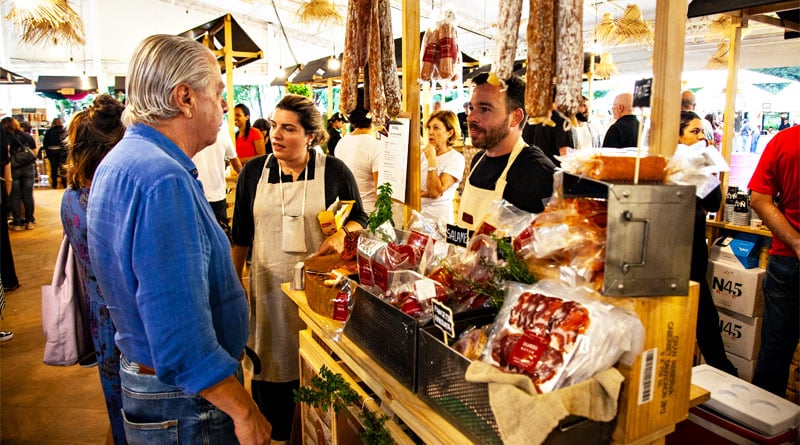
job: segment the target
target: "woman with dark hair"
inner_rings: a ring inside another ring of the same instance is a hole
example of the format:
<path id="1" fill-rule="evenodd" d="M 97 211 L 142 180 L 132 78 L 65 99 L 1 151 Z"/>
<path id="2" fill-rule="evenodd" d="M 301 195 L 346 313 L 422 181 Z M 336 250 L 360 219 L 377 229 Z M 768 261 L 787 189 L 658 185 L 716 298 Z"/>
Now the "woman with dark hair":
<path id="1" fill-rule="evenodd" d="M 318 152 L 312 147 L 324 143 L 327 137 L 321 116 L 314 103 L 306 97 L 290 94 L 281 99 L 272 116 L 270 136 L 273 144 L 273 154 L 252 160 L 244 166 L 238 177 L 232 231 L 234 267 L 241 278 L 248 249 L 252 248 L 250 276 L 251 319 L 248 346 L 256 352 L 261 362 L 261 371 L 253 376 L 252 395 L 261 411 L 272 425 L 272 443 L 284 443 L 289 440 L 294 410 L 293 390 L 299 387 L 298 359 L 298 332 L 305 328 L 295 307 L 281 290 L 280 284 L 289 280 L 294 265 L 315 252 L 320 255 L 342 251 L 345 234 L 342 230 L 325 238 L 316 215 L 337 200 L 354 200 L 355 204 L 345 224 L 350 231 L 359 230 L 366 225 L 367 216 L 363 209 L 353 175 L 341 160 Z"/>
<path id="2" fill-rule="evenodd" d="M 126 439 L 121 411 L 122 403 L 120 375 L 120 352 L 115 343 L 116 329 L 111 318 L 105 299 L 96 279 L 88 251 L 86 214 L 90 188 L 96 168 L 105 156 L 124 135 L 125 129 L 120 119 L 124 106 L 108 94 L 97 95 L 89 108 L 76 114 L 72 119 L 67 132 L 68 155 L 67 176 L 68 186 L 62 197 L 61 210 L 62 225 L 79 264 L 79 273 L 84 292 L 88 297 L 90 328 L 97 360 L 97 367 L 110 421 L 114 444 L 125 444 Z"/>
<path id="3" fill-rule="evenodd" d="M 257 129 L 263 134 L 265 145 L 265 153 L 268 154 L 272 153 L 272 145 L 269 136 L 270 125 L 267 119 L 259 118 L 254 121 L 252 127 Z"/>
<path id="4" fill-rule="evenodd" d="M 29 164 L 11 168 L 12 186 L 10 196 L 10 202 L 13 221 L 10 228 L 15 231 L 30 230 L 35 228 L 33 189 L 36 173 L 35 160 Z M 29 148 L 38 156 L 38 150 L 31 135 L 23 131 L 21 125 L 16 119 L 8 117 L 2 120 L 2 125 L 9 148 L 9 155 L 12 159 L 16 152 Z M 24 205 L 25 213 L 23 218 L 21 205 Z"/>
<path id="5" fill-rule="evenodd" d="M 706 137 L 710 137 L 712 139 L 714 147 L 721 151 L 721 149 L 723 134 L 720 123 L 717 120 L 716 114 L 712 113 L 704 115 L 704 119 L 709 122 L 712 129 L 712 135 L 706 135 Z"/>
<path id="6" fill-rule="evenodd" d="M 701 352 L 709 365 L 733 375 L 738 375 L 737 371 L 726 355 L 719 328 L 719 315 L 713 301 L 709 287 L 706 280 L 706 275 L 708 264 L 708 249 L 706 237 L 706 224 L 707 212 L 719 210 L 722 198 L 721 188 L 718 186 L 707 195 L 696 199 L 696 206 L 693 233 L 692 253 L 690 271 L 690 279 L 699 283 L 700 289 L 696 334 L 697 342 Z M 697 114 L 691 111 L 681 111 L 679 131 L 679 143 L 690 146 L 706 140 L 701 119 Z"/>
<path id="7" fill-rule="evenodd" d="M 356 181 L 365 210 L 368 214 L 374 209 L 377 198 L 378 172 L 382 164 L 383 157 L 381 144 L 376 138 L 369 112 L 363 105 L 363 90 L 359 89 L 356 108 L 349 114 L 348 119 L 351 125 L 351 131 L 339 141 L 336 147 L 336 157 L 342 160 L 352 172 Z"/>
<path id="8" fill-rule="evenodd" d="M 252 127 L 250 121 L 250 111 L 248 107 L 243 104 L 236 104 L 234 111 L 234 123 L 238 130 L 236 138 L 236 149 L 238 157 L 243 165 L 251 158 L 265 154 L 265 147 L 264 136 L 259 130 Z"/>
<path id="9" fill-rule="evenodd" d="M 448 110 L 440 110 L 433 113 L 427 120 L 428 142 L 423 151 L 420 164 L 421 170 L 422 210 L 439 220 L 450 224 L 454 224 L 454 208 L 453 201 L 456 190 L 463 176 L 465 168 L 465 158 L 461 153 L 453 149 L 453 144 L 461 138 L 460 127 L 456 114 Z"/>

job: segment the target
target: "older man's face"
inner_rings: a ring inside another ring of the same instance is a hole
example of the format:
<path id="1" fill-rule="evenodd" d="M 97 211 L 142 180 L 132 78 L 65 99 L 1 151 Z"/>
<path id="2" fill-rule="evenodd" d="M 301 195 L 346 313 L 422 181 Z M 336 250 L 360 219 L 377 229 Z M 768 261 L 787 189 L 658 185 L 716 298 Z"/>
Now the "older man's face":
<path id="1" fill-rule="evenodd" d="M 223 114 L 227 112 L 227 102 L 222 98 L 222 94 L 225 89 L 225 85 L 222 80 L 221 74 L 217 74 L 214 79 L 210 82 L 210 86 L 203 91 L 197 91 L 197 116 L 193 116 L 194 122 L 193 126 L 200 141 L 203 144 L 201 148 L 212 144 L 216 141 L 218 130 L 222 122 Z M 207 63 L 213 64 L 214 69 L 212 72 L 218 72 L 218 66 L 215 57 L 209 51 Z"/>

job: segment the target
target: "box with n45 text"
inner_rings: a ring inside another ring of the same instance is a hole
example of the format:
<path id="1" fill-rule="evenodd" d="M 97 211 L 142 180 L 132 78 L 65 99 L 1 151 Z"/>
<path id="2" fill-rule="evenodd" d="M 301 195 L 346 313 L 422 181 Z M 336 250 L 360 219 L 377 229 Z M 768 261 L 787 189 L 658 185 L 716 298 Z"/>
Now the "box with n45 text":
<path id="1" fill-rule="evenodd" d="M 720 331 L 723 343 L 726 351 L 748 360 L 756 359 L 760 348 L 761 340 L 762 317 L 748 317 L 721 309 L 719 309 Z"/>
<path id="2" fill-rule="evenodd" d="M 763 311 L 763 291 L 762 286 L 765 273 L 764 269 L 757 268 L 751 269 L 742 269 L 724 262 L 716 261 L 710 261 L 706 277 L 715 305 L 730 311 L 750 317 L 761 316 Z"/>

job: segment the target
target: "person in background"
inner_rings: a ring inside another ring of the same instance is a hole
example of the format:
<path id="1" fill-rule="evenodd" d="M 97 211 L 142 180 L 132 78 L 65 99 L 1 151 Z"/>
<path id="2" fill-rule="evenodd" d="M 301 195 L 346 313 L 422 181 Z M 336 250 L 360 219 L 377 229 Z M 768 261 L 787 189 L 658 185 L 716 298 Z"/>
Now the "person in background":
<path id="1" fill-rule="evenodd" d="M 79 275 L 84 292 L 88 299 L 89 312 L 88 319 L 96 357 L 97 367 L 108 413 L 114 444 L 126 444 L 124 424 L 121 412 L 122 400 L 120 377 L 120 352 L 115 343 L 116 328 L 109 314 L 109 308 L 98 284 L 88 252 L 86 211 L 89 197 L 89 190 L 98 165 L 106 155 L 123 136 L 125 129 L 120 119 L 124 106 L 108 94 L 97 95 L 88 108 L 74 115 L 67 133 L 68 157 L 67 178 L 69 183 L 62 197 L 61 208 L 61 218 L 64 231 L 76 256 L 79 267 Z"/>
<path id="2" fill-rule="evenodd" d="M 756 126 L 753 130 L 751 138 L 750 149 L 750 153 L 757 153 L 758 146 L 758 142 L 762 132 L 761 125 L 756 125 Z"/>
<path id="3" fill-rule="evenodd" d="M 681 93 L 681 111 L 695 111 L 696 107 L 696 97 L 693 92 L 689 90 L 686 90 Z M 700 120 L 703 127 L 705 139 L 706 139 L 709 145 L 713 145 L 714 141 L 714 130 L 711 123 L 705 120 Z"/>
<path id="4" fill-rule="evenodd" d="M 250 117 L 250 111 L 248 107 L 243 104 L 236 104 L 234 111 L 234 123 L 238 130 L 236 137 L 236 150 L 238 157 L 243 165 L 252 158 L 266 153 L 265 142 L 263 134 L 257 129 L 251 128 Z"/>
<path id="5" fill-rule="evenodd" d="M 554 103 L 550 118 L 556 124 L 553 126 L 542 124 L 526 124 L 523 129 L 522 137 L 526 144 L 538 147 L 541 149 L 554 165 L 558 166 L 561 164 L 555 157 L 566 155 L 568 149 L 577 147 L 572 131 L 565 131 L 564 128 L 565 119 L 556 110 Z"/>
<path id="6" fill-rule="evenodd" d="M 720 151 L 722 147 L 723 132 L 720 124 L 717 120 L 716 114 L 712 113 L 704 115 L 704 120 L 710 124 L 712 130 L 713 138 L 712 136 L 713 143 L 712 145 Z M 705 133 L 705 127 L 704 130 Z"/>
<path id="7" fill-rule="evenodd" d="M 719 315 L 713 300 L 706 276 L 708 265 L 708 247 L 706 237 L 706 225 L 707 213 L 717 211 L 721 205 L 722 193 L 719 185 L 704 197 L 697 197 L 693 227 L 693 237 L 690 270 L 690 279 L 699 283 L 700 287 L 699 301 L 696 331 L 696 339 L 701 352 L 709 365 L 735 376 L 738 376 L 737 370 L 727 357 L 719 328 Z M 690 145 L 706 142 L 701 119 L 697 114 L 691 111 L 680 111 L 679 144 Z"/>
<path id="8" fill-rule="evenodd" d="M 608 129 L 604 138 L 602 146 L 614 148 L 638 147 L 639 121 L 633 114 L 633 95 L 629 93 L 622 93 L 615 97 L 612 108 L 613 117 L 615 121 Z"/>
<path id="9" fill-rule="evenodd" d="M 351 125 L 351 131 L 343 137 L 337 146 L 336 157 L 342 160 L 352 173 L 356 180 L 364 210 L 368 215 L 374 209 L 377 197 L 378 174 L 382 164 L 383 156 L 382 146 L 376 138 L 369 112 L 364 106 L 363 99 L 363 89 L 359 89 L 357 97 L 357 107 L 349 114 L 348 119 Z"/>
<path id="10" fill-rule="evenodd" d="M 5 307 L 5 288 L 3 284 L 2 277 L 0 277 L 0 320 L 2 320 L 2 313 Z M 12 340 L 14 337 L 14 333 L 11 331 L 0 330 L 0 343 Z"/>
<path id="11" fill-rule="evenodd" d="M 600 134 L 593 124 L 589 122 L 589 117 L 588 98 L 582 95 L 582 99 L 576 115 L 576 125 L 573 125 L 575 146 L 576 149 L 590 149 L 596 147 L 600 147 L 601 143 L 600 138 Z"/>
<path id="12" fill-rule="evenodd" d="M 229 241 L 217 222 L 205 198 L 191 157 L 215 141 L 227 107 L 222 95 L 225 87 L 215 55 L 206 47 L 192 39 L 171 35 L 155 35 L 145 38 L 134 51 L 127 74 L 127 98 L 122 120 L 127 128 L 123 139 L 106 155 L 94 174 L 87 213 L 89 257 L 117 330 L 116 343 L 121 352 L 120 369 L 126 437 L 129 443 L 174 443 L 178 436 L 181 443 L 226 443 L 269 444 L 270 427 L 242 383 L 241 361 L 247 340 L 249 312 L 247 298 L 232 264 Z"/>
<path id="13" fill-rule="evenodd" d="M 337 112 L 332 115 L 328 121 L 327 131 L 329 136 L 327 146 L 328 154 L 335 156 L 335 150 L 338 143 L 342 139 L 341 132 L 347 120 L 342 114 Z"/>
<path id="14" fill-rule="evenodd" d="M 218 222 L 227 235 L 231 232 L 227 214 L 227 203 L 226 160 L 230 162 L 231 167 L 237 173 L 241 170 L 242 165 L 238 158 L 230 138 L 227 125 L 220 128 L 215 142 L 193 156 L 192 160 L 197 167 L 198 179 L 203 186 L 204 194 L 210 205 Z"/>
<path id="15" fill-rule="evenodd" d="M 48 160 L 50 164 L 50 181 L 52 189 L 58 188 L 59 179 L 65 189 L 67 186 L 67 180 L 61 169 L 67 157 L 66 143 L 65 138 L 65 129 L 60 118 L 55 118 L 52 122 L 51 126 L 45 133 L 43 141 L 43 145 Z"/>
<path id="16" fill-rule="evenodd" d="M 6 138 L 5 132 L 0 129 L 0 177 L 3 181 L 0 185 L 0 278 L 2 278 L 4 292 L 10 292 L 19 288 L 20 284 L 16 272 L 13 254 L 10 242 L 9 233 L 8 216 L 10 211 L 9 198 L 12 183 L 9 153 L 9 145 Z"/>
<path id="17" fill-rule="evenodd" d="M 469 102 L 464 102 L 463 107 L 464 111 L 460 112 L 457 114 L 459 125 L 461 135 L 465 141 L 468 136 L 468 127 L 467 120 L 469 112 Z"/>
<path id="18" fill-rule="evenodd" d="M 11 169 L 12 185 L 10 195 L 11 212 L 13 219 L 11 230 L 20 231 L 27 229 L 31 230 L 35 228 L 33 189 L 36 173 L 35 161 L 30 164 Z M 27 147 L 33 150 L 38 155 L 35 142 L 30 134 L 24 132 L 16 119 L 9 117 L 2 119 L 2 124 L 9 147 L 9 156 L 13 156 L 15 152 L 23 150 Z M 23 204 L 25 212 L 24 219 L 21 212 Z"/>
<path id="19" fill-rule="evenodd" d="M 312 100 L 302 96 L 290 94 L 283 97 L 273 113 L 271 135 L 274 152 L 268 156 L 255 159 L 244 166 L 238 178 L 232 232 L 234 265 L 241 281 L 247 252 L 252 247 L 252 263 L 250 267 L 250 334 L 248 345 L 259 357 L 262 369 L 252 377 L 252 395 L 261 410 L 273 426 L 272 444 L 284 444 L 290 439 L 295 405 L 293 393 L 299 386 L 299 331 L 306 328 L 299 316 L 297 308 L 280 288 L 281 284 L 290 279 L 294 266 L 312 254 L 342 252 L 345 233 L 343 229 L 325 238 L 316 216 L 337 200 L 355 200 L 354 205 L 344 225 L 351 231 L 361 230 L 366 224 L 367 216 L 363 209 L 352 173 L 340 159 L 317 152 L 312 146 L 324 143 L 327 135 L 320 114 Z"/>
<path id="20" fill-rule="evenodd" d="M 772 233 L 772 243 L 765 278 L 763 283 L 764 303 L 763 327 L 761 333 L 761 345 L 753 378 L 753 384 L 785 398 L 790 365 L 800 334 L 800 167 L 800 126 L 794 126 L 777 133 L 765 147 L 748 186 L 751 191 L 751 206 Z"/>
<path id="21" fill-rule="evenodd" d="M 457 117 L 452 111 L 441 110 L 429 116 L 426 126 L 428 133 L 428 142 L 424 149 L 424 156 L 420 159 L 421 173 L 421 207 L 424 212 L 447 224 L 454 224 L 454 207 L 453 200 L 458 186 L 464 173 L 465 165 L 464 155 L 453 149 L 453 144 L 461 138 Z"/>
<path id="22" fill-rule="evenodd" d="M 432 113 L 438 111 L 442 109 L 442 102 L 440 101 L 434 101 L 433 105 L 433 109 Z"/>
<path id="23" fill-rule="evenodd" d="M 273 152 L 270 137 L 269 138 L 270 125 L 268 120 L 264 118 L 257 118 L 253 123 L 253 128 L 257 129 L 262 133 L 264 137 L 265 147 L 265 154 L 269 154 Z"/>
<path id="24" fill-rule="evenodd" d="M 526 121 L 524 108 L 525 80 L 513 75 L 506 82 L 506 91 L 488 82 L 489 73 L 482 73 L 472 79 L 474 87 L 470 101 L 469 130 L 473 146 L 485 149 L 481 154 L 474 157 L 465 183 L 455 224 L 473 230 L 483 220 L 491 202 L 502 198 L 521 209 L 533 213 L 540 213 L 553 192 L 553 176 L 555 166 L 539 147 L 526 145 L 522 137 L 522 129 Z"/>

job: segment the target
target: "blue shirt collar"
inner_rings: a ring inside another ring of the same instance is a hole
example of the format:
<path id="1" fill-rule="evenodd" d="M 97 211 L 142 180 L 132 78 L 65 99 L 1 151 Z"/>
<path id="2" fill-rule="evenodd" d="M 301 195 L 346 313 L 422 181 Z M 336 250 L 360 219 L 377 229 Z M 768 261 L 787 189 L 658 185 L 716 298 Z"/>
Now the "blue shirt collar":
<path id="1" fill-rule="evenodd" d="M 195 178 L 197 178 L 198 172 L 194 163 L 174 142 L 152 126 L 140 123 L 134 123 L 126 129 L 126 135 L 137 136 L 152 142 L 160 149 L 164 151 L 167 155 L 176 161 Z"/>

